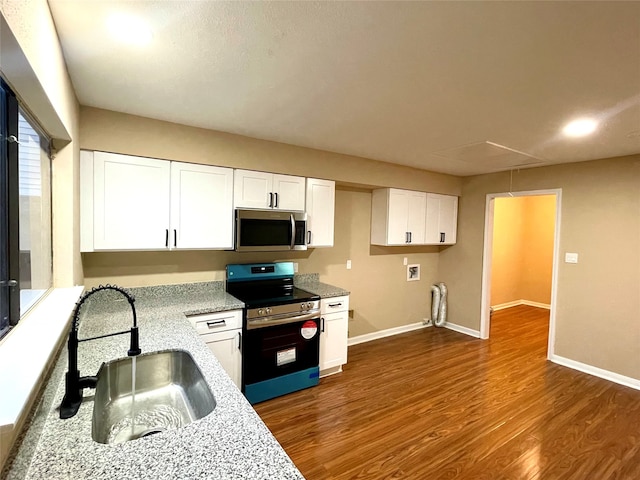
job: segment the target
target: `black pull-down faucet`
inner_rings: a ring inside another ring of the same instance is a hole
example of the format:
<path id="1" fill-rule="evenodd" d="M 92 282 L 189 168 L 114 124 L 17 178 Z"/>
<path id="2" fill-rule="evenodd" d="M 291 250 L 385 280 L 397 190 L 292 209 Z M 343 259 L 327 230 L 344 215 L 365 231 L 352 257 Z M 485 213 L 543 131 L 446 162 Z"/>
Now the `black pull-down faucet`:
<path id="1" fill-rule="evenodd" d="M 81 342 L 125 334 L 130 334 L 130 347 L 128 351 L 128 356 L 135 356 L 140 354 L 138 329 L 136 312 L 134 304 L 135 298 L 122 288 L 112 285 L 100 285 L 83 295 L 76 305 L 73 316 L 68 342 L 68 370 L 65 377 L 65 394 L 60 407 L 60 418 L 65 419 L 72 417 L 76 414 L 81 404 L 84 388 L 95 388 L 97 383 L 97 376 L 92 376 L 81 377 L 78 368 L 78 344 Z M 79 340 L 78 335 L 79 312 L 82 305 L 89 297 L 102 290 L 113 290 L 123 294 L 131 306 L 133 317 L 133 325 L 131 329 L 123 331 Z"/>

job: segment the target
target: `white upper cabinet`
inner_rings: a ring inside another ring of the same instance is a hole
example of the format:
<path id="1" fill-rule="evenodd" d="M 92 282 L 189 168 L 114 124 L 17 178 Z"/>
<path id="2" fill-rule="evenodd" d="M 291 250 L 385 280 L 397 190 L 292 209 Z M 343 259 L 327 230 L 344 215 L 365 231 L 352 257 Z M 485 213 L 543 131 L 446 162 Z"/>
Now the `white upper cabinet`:
<path id="1" fill-rule="evenodd" d="M 229 249 L 233 248 L 233 207 L 232 203 L 233 169 L 202 165 L 172 162 L 171 173 L 171 248 L 192 249 L 204 249 L 208 248 Z"/>
<path id="2" fill-rule="evenodd" d="M 93 250 L 157 249 L 166 248 L 169 224 L 170 186 L 170 162 L 168 161 L 99 152 L 94 152 L 93 158 Z"/>
<path id="3" fill-rule="evenodd" d="M 407 227 L 409 234 L 409 244 L 423 244 L 425 240 L 425 226 L 426 204 L 426 194 L 423 192 L 408 191 L 408 204 Z"/>
<path id="4" fill-rule="evenodd" d="M 300 177 L 245 170 L 234 170 L 234 208 L 272 209 L 298 211 L 305 211 L 305 177 Z"/>
<path id="5" fill-rule="evenodd" d="M 372 208 L 371 243 L 379 245 L 419 245 L 425 243 L 426 193 L 388 188 L 386 189 L 377 189 L 372 192 Z"/>
<path id="6" fill-rule="evenodd" d="M 108 250 L 159 250 L 180 248 L 205 249 L 233 248 L 233 219 L 232 198 L 233 170 L 229 169 L 108 153 L 81 151 L 81 251 Z"/>
<path id="7" fill-rule="evenodd" d="M 455 244 L 457 237 L 457 227 L 458 197 L 454 196 L 428 193 L 427 198 L 426 231 L 426 244 Z"/>
<path id="8" fill-rule="evenodd" d="M 308 247 L 332 247 L 334 243 L 334 224 L 335 202 L 335 181 L 308 178 L 306 192 L 307 234 L 307 241 Z"/>
<path id="9" fill-rule="evenodd" d="M 273 204 L 273 174 L 264 172 L 241 170 L 234 170 L 234 206 L 237 208 L 252 208 L 259 209 L 272 208 Z"/>

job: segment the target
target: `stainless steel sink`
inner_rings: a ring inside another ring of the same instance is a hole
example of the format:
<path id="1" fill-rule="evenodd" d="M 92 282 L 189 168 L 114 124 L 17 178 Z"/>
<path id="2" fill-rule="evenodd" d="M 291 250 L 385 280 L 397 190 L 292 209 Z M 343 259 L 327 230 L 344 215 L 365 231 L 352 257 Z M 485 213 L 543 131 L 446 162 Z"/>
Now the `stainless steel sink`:
<path id="1" fill-rule="evenodd" d="M 178 428 L 204 417 L 213 411 L 216 405 L 215 399 L 196 363 L 188 352 L 179 350 L 168 350 L 120 359 L 103 364 L 98 373 L 98 379 L 95 392 L 92 427 L 92 437 L 97 442 L 108 444 L 125 442 L 164 431 Z"/>

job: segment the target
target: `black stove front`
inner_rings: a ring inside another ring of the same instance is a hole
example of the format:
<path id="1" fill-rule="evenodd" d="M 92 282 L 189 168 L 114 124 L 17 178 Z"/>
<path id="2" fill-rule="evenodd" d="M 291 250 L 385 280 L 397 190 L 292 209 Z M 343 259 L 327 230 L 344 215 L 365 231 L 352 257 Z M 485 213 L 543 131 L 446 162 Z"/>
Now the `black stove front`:
<path id="1" fill-rule="evenodd" d="M 253 404 L 295 391 L 317 385 L 319 376 L 320 297 L 294 286 L 293 281 L 294 270 L 292 261 L 266 264 L 227 265 L 227 292 L 245 303 L 243 329 L 242 390 L 249 401 Z"/>

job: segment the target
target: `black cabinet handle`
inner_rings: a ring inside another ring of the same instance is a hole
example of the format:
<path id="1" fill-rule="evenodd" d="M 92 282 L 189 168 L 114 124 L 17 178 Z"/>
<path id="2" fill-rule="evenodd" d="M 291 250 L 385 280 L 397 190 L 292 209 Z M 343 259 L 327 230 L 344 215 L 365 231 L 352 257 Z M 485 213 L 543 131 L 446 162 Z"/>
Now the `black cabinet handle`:
<path id="1" fill-rule="evenodd" d="M 413 242 L 412 241 L 412 232 L 409 232 L 409 243 Z"/>
<path id="2" fill-rule="evenodd" d="M 269 205 L 268 205 L 271 209 L 273 206 L 273 193 L 270 192 L 269 195 Z"/>
<path id="3" fill-rule="evenodd" d="M 274 193 L 275 199 L 275 203 L 274 208 L 278 208 L 278 193 L 276 193 L 278 192 Z"/>
<path id="4" fill-rule="evenodd" d="M 336 303 L 328 304 L 329 307 L 335 308 L 341 306 L 342 306 L 342 302 L 338 302 L 340 303 Z"/>
<path id="5" fill-rule="evenodd" d="M 169 245 L 169 231 L 167 228 L 165 231 L 165 247 L 168 247 Z"/>
<path id="6" fill-rule="evenodd" d="M 177 247 L 177 231 L 178 230 L 174 229 L 174 247 Z"/>
<path id="7" fill-rule="evenodd" d="M 240 332 L 238 332 L 238 349 L 241 350 L 242 350 L 242 333 Z"/>
<path id="8" fill-rule="evenodd" d="M 445 242 L 445 238 L 446 234 L 444 232 L 440 232 L 440 241 L 441 243 Z"/>
<path id="9" fill-rule="evenodd" d="M 214 327 L 222 326 L 226 326 L 226 321 L 225 319 L 221 319 L 216 321 L 206 322 L 206 324 L 209 328 Z"/>
<path id="10" fill-rule="evenodd" d="M 307 233 L 307 244 L 311 244 L 311 232 L 310 229 Z"/>
<path id="11" fill-rule="evenodd" d="M 321 332 L 324 332 L 325 330 L 325 321 L 324 317 L 321 317 Z"/>

